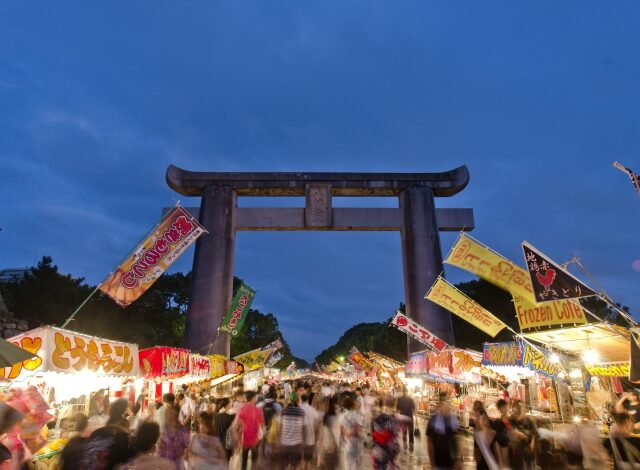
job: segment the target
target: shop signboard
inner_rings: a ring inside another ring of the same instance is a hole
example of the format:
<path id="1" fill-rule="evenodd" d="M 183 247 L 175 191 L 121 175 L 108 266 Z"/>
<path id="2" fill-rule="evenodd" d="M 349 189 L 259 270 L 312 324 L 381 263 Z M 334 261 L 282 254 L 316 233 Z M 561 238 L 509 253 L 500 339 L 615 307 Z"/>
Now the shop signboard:
<path id="1" fill-rule="evenodd" d="M 183 376 L 187 374 L 189 370 L 189 351 L 185 349 L 161 346 L 143 349 L 139 351 L 139 360 L 141 372 L 145 378 L 153 379 L 154 378 L 175 378 Z"/>
<path id="2" fill-rule="evenodd" d="M 512 342 L 488 343 L 483 343 L 483 350 L 482 365 L 489 366 L 523 366 L 523 344 L 520 342 Z"/>
<path id="3" fill-rule="evenodd" d="M 0 369 L 0 380 L 12 380 L 22 378 L 40 371 L 48 371 L 74 373 L 79 372 L 94 372 L 101 375 L 121 376 L 123 377 L 140 375 L 137 360 L 138 350 L 137 345 L 103 339 L 53 327 L 47 326 L 34 329 L 6 340 L 34 354 L 33 358 L 14 365 Z"/>
<path id="4" fill-rule="evenodd" d="M 583 324 L 587 323 L 585 312 L 575 301 L 566 299 L 536 304 L 529 272 L 485 246 L 468 235 L 463 233 L 459 237 L 449 254 L 445 262 L 475 274 L 481 278 L 511 293 L 514 299 L 519 324 L 522 331 L 537 327 L 567 324 Z"/>
<path id="5" fill-rule="evenodd" d="M 433 334 L 425 328 L 421 326 L 401 312 L 399 310 L 392 320 L 391 325 L 411 337 L 435 350 L 440 351 L 444 349 L 447 345 L 444 341 Z"/>
<path id="6" fill-rule="evenodd" d="M 377 374 L 378 366 L 364 356 L 356 347 L 352 347 L 349 353 L 348 357 L 349 361 L 367 374 L 367 375 L 374 376 Z"/>
<path id="7" fill-rule="evenodd" d="M 427 353 L 423 351 L 424 352 L 410 353 L 407 364 L 405 368 L 405 374 L 423 374 L 428 372 L 427 363 Z"/>
<path id="8" fill-rule="evenodd" d="M 122 307 L 126 307 L 142 295 L 196 239 L 206 231 L 190 213 L 179 205 L 166 213 L 160 221 L 125 258 L 112 273 L 97 287 Z"/>
<path id="9" fill-rule="evenodd" d="M 612 362 L 614 363 L 586 364 L 583 366 L 591 376 L 606 377 L 628 377 L 630 372 L 630 362 Z"/>
<path id="10" fill-rule="evenodd" d="M 209 357 L 201 355 L 191 353 L 189 356 L 189 375 L 194 377 L 203 378 L 209 378 L 211 375 L 211 362 Z"/>
<path id="11" fill-rule="evenodd" d="M 550 378 L 557 379 L 559 373 L 563 372 L 564 369 L 559 361 L 555 362 L 551 360 L 552 355 L 550 351 L 538 346 L 534 347 L 530 344 L 526 343 L 524 346 L 524 353 L 522 365 L 543 375 Z"/>

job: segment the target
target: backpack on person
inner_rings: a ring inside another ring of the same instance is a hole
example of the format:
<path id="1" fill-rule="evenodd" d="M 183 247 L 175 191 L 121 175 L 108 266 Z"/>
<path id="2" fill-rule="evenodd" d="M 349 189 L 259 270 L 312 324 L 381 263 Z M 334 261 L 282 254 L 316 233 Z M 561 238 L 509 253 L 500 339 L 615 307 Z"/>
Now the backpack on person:
<path id="1" fill-rule="evenodd" d="M 267 401 L 262 408 L 263 412 L 266 430 L 270 429 L 273 419 L 277 412 L 276 406 L 274 401 Z"/>

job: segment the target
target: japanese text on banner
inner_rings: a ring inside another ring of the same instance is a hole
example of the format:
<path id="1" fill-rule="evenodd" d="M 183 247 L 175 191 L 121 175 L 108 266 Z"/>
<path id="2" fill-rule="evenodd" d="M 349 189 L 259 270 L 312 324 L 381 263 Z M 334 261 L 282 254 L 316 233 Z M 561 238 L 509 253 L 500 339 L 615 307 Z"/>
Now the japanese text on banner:
<path id="1" fill-rule="evenodd" d="M 437 337 L 427 330 L 409 318 L 405 315 L 398 311 L 392 321 L 391 325 L 422 343 L 436 350 L 441 351 L 448 345 L 443 340 Z"/>
<path id="2" fill-rule="evenodd" d="M 186 210 L 178 206 L 167 213 L 161 220 L 120 264 L 115 271 L 100 284 L 99 289 L 121 306 L 126 307 L 142 295 L 195 240 L 206 231 Z"/>
<path id="3" fill-rule="evenodd" d="M 229 308 L 226 313 L 222 323 L 219 330 L 232 336 L 236 336 L 242 327 L 250 308 L 250 306 L 255 295 L 255 291 L 253 289 L 243 282 L 238 289 L 233 299 Z"/>
<path id="4" fill-rule="evenodd" d="M 441 306 L 460 317 L 491 336 L 494 337 L 507 325 L 504 323 L 441 277 L 439 277 L 425 297 L 425 298 Z"/>

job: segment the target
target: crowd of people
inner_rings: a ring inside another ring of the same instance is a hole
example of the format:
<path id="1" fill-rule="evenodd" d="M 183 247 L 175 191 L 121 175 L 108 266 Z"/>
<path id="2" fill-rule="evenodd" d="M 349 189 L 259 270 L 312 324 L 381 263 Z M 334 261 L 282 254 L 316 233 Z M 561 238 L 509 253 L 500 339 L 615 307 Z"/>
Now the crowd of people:
<path id="1" fill-rule="evenodd" d="M 419 441 L 428 455 L 431 469 L 462 469 L 463 463 L 462 432 L 447 392 L 440 392 L 437 407 L 425 422 L 416 421 L 416 404 L 402 386 L 383 393 L 364 384 L 328 382 L 285 382 L 277 384 L 266 383 L 255 390 L 235 389 L 229 397 L 218 397 L 196 385 L 184 386 L 177 394 L 163 394 L 162 403 L 143 405 L 142 396 L 133 406 L 126 398 L 109 402 L 102 394 L 91 398 L 88 415 L 70 412 L 58 417 L 58 423 L 68 441 L 63 449 L 61 468 L 66 470 L 101 469 L 189 469 L 270 469 L 398 469 L 402 449 L 411 454 Z M 592 424 L 576 423 L 562 433 L 538 425 L 519 400 L 501 399 L 486 406 L 481 400 L 474 402 L 470 422 L 474 459 L 467 458 L 467 469 L 473 460 L 477 468 L 484 470 L 510 469 L 515 470 L 587 468 L 637 468 L 624 465 L 640 463 L 640 414 L 640 401 L 637 393 L 623 395 L 613 408 L 610 437 L 604 440 Z M 0 469 L 11 456 L 11 451 L 0 445 Z M 425 440 L 417 440 L 424 431 Z"/>

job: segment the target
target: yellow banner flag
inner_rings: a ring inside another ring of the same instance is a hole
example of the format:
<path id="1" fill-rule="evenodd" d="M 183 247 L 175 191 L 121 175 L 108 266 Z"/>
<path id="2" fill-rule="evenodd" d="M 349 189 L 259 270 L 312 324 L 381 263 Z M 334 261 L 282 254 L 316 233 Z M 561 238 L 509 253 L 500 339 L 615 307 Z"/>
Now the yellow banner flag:
<path id="1" fill-rule="evenodd" d="M 425 297 L 427 299 L 441 306 L 460 317 L 491 336 L 494 337 L 507 325 L 455 287 L 439 276 L 438 278 Z"/>
<path id="2" fill-rule="evenodd" d="M 534 298 L 530 277 L 527 271 L 483 245 L 467 235 L 462 233 L 452 248 L 445 262 L 446 263 L 469 271 L 507 291 L 524 296 L 530 299 Z"/>
<path id="3" fill-rule="evenodd" d="M 578 302 L 571 300 L 562 300 L 539 303 L 537 304 L 530 301 L 521 295 L 513 294 L 513 298 L 518 320 L 521 330 L 526 330 L 531 328 L 543 326 L 559 325 L 587 324 L 587 317 Z"/>
<path id="4" fill-rule="evenodd" d="M 466 234 L 462 233 L 452 248 L 445 262 L 473 273 L 485 280 L 511 293 L 513 298 L 521 331 L 536 327 L 564 324 L 586 324 L 587 320 L 584 311 L 577 302 L 570 300 L 553 301 L 535 304 L 530 276 L 526 270 L 488 248 Z"/>
<path id="5" fill-rule="evenodd" d="M 241 363 L 245 368 L 245 370 L 249 371 L 258 369 L 264 367 L 266 362 L 270 355 L 277 349 L 265 349 L 259 348 L 234 357 L 233 359 Z"/>

